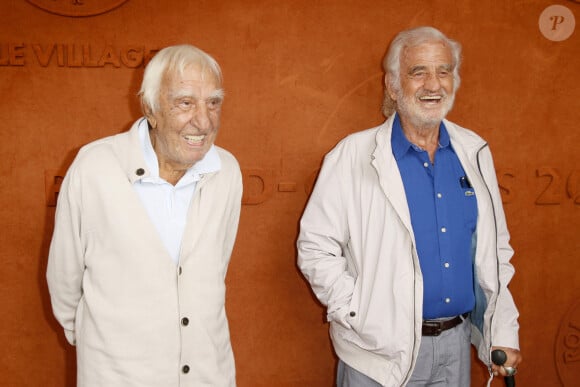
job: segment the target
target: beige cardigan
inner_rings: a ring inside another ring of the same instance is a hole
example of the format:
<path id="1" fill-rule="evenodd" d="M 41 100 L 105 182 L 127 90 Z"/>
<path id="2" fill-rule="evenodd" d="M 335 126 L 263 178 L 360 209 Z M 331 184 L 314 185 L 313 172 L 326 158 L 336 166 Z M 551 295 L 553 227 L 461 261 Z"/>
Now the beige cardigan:
<path id="1" fill-rule="evenodd" d="M 66 175 L 59 194 L 54 233 L 50 249 L 47 276 L 54 314 L 64 329 L 68 341 L 77 347 L 78 386 L 165 386 L 235 386 L 235 369 L 225 309 L 225 277 L 237 230 L 241 204 L 242 182 L 238 163 L 230 153 L 216 146 L 222 165 L 218 172 L 202 175 L 190 205 L 182 244 L 179 267 L 172 262 L 131 183 L 148 173 L 138 139 L 138 120 L 128 132 L 98 140 L 82 148 Z"/>

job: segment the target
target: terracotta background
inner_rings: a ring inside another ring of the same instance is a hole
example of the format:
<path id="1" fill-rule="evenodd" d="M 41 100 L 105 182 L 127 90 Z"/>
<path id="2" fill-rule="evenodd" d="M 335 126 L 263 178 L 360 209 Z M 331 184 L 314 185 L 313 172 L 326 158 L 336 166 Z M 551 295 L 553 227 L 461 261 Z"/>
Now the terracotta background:
<path id="1" fill-rule="evenodd" d="M 576 30 L 568 40 L 556 42 L 543 37 L 538 26 L 539 15 L 550 4 L 566 5 L 579 20 L 580 4 L 568 0 L 476 1 L 255 0 L 222 1 L 190 0 L 107 0 L 4 0 L 0 4 L 0 155 L 2 162 L 0 196 L 0 386 L 75 386 L 74 349 L 67 345 L 51 313 L 45 279 L 47 251 L 53 225 L 55 191 L 62 174 L 81 145 L 98 138 L 126 130 L 140 114 L 136 94 L 142 74 L 143 57 L 169 44 L 192 43 L 214 55 L 223 68 L 227 95 L 218 143 L 236 154 L 245 172 L 245 194 L 239 233 L 228 277 L 228 309 L 240 387 L 303 386 L 333 386 L 335 364 L 324 321 L 324 310 L 315 300 L 295 265 L 295 238 L 306 195 L 324 154 L 343 136 L 381 123 L 382 61 L 388 43 L 399 30 L 429 23 L 464 44 L 462 83 L 451 119 L 478 132 L 492 144 L 516 254 L 514 261 L 517 272 L 511 287 L 521 311 L 521 341 L 525 362 L 516 378 L 520 386 L 574 386 L 580 378 L 580 234 L 580 157 L 578 153 L 580 112 L 580 33 Z M 473 367 L 473 386 L 483 386 L 487 371 L 480 365 Z M 63 16 L 67 11 L 95 13 L 100 9 L 108 12 L 87 16 Z M 60 8 L 53 14 L 33 4 Z"/>

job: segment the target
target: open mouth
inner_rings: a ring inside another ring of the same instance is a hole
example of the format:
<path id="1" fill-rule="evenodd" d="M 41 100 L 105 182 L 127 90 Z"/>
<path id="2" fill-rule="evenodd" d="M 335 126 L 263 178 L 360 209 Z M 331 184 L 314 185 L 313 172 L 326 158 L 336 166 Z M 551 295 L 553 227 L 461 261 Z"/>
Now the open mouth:
<path id="1" fill-rule="evenodd" d="M 439 103 L 443 98 L 443 96 L 439 95 L 428 95 L 419 97 L 420 102 L 435 103 Z"/>
<path id="2" fill-rule="evenodd" d="M 184 138 L 190 146 L 191 145 L 198 145 L 202 143 L 206 136 L 207 135 L 185 135 Z"/>

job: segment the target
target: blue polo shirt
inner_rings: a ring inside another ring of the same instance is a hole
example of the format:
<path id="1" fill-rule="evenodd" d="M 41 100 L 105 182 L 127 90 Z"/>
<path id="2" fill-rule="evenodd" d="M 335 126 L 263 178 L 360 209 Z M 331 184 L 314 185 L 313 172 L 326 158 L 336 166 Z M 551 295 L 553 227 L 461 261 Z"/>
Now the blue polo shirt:
<path id="1" fill-rule="evenodd" d="M 477 218 L 477 205 L 475 193 L 450 142 L 449 135 L 443 123 L 440 126 L 439 145 L 432 165 L 426 151 L 408 141 L 403 132 L 398 114 L 394 121 L 391 142 L 394 156 L 397 162 L 403 181 L 417 247 L 424 285 L 423 319 L 431 319 L 455 316 L 472 310 L 475 302 L 471 251 L 472 239 L 475 231 Z"/>

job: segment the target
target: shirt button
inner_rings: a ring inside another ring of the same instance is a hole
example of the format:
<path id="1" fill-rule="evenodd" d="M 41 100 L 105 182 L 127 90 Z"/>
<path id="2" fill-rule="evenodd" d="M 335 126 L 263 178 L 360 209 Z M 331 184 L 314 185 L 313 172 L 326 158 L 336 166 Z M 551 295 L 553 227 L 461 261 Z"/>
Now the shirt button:
<path id="1" fill-rule="evenodd" d="M 187 365 L 185 365 L 182 367 L 182 371 L 185 375 L 186 374 L 190 371 L 190 367 Z"/>
<path id="2" fill-rule="evenodd" d="M 451 299 L 449 298 L 445 298 L 445 303 L 449 304 L 451 301 Z"/>
<path id="3" fill-rule="evenodd" d="M 185 318 L 182 318 L 181 322 L 183 326 L 187 326 L 189 323 L 189 319 L 187 317 L 183 317 Z"/>
<path id="4" fill-rule="evenodd" d="M 441 193 L 437 193 L 437 198 L 442 198 L 442 194 Z"/>
<path id="5" fill-rule="evenodd" d="M 178 274 L 181 275 L 182 273 L 182 267 L 180 266 L 178 270 Z"/>
<path id="6" fill-rule="evenodd" d="M 424 162 L 423 166 L 426 168 L 430 165 L 426 162 Z"/>
<path id="7" fill-rule="evenodd" d="M 441 230 L 442 233 L 445 233 L 447 231 L 446 228 L 447 227 L 442 227 Z"/>
<path id="8" fill-rule="evenodd" d="M 451 265 L 447 262 L 445 262 L 444 265 L 445 268 L 449 268 L 450 266 Z"/>

